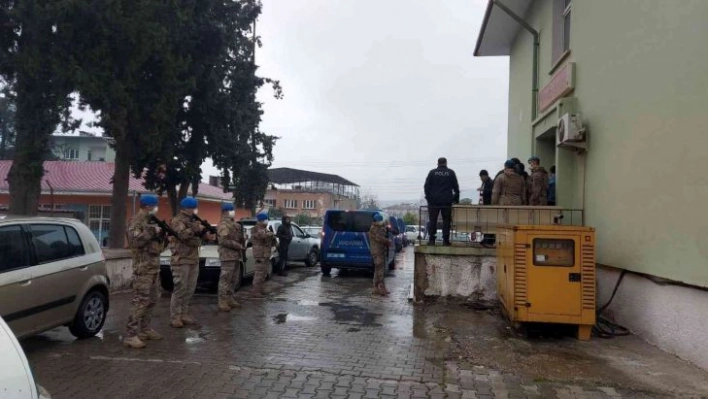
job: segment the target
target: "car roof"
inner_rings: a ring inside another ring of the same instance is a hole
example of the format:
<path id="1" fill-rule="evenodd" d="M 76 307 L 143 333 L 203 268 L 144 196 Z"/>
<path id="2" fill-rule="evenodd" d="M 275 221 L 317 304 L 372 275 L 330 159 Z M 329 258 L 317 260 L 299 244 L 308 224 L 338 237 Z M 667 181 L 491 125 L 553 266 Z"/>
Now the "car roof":
<path id="1" fill-rule="evenodd" d="M 1 221 L 26 222 L 53 222 L 76 223 L 80 223 L 80 220 L 73 218 L 66 218 L 44 217 L 36 217 L 26 216 L 12 215 L 8 215 Z"/>

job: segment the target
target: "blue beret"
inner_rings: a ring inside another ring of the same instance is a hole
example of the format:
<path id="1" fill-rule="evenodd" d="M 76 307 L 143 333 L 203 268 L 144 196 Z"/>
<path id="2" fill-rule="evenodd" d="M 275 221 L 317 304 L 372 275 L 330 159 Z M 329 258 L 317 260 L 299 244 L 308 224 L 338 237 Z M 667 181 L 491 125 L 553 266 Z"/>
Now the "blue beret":
<path id="1" fill-rule="evenodd" d="M 258 221 L 263 221 L 268 220 L 268 215 L 265 213 L 259 213 L 256 218 L 257 218 Z"/>
<path id="2" fill-rule="evenodd" d="M 380 222 L 384 220 L 383 216 L 378 212 L 377 212 L 373 214 L 373 220 L 376 222 Z"/>
<path id="3" fill-rule="evenodd" d="M 222 203 L 221 207 L 222 211 L 231 211 L 235 209 L 233 203 Z"/>
<path id="4" fill-rule="evenodd" d="M 142 194 L 140 198 L 140 205 L 143 206 L 157 206 L 159 201 L 157 196 L 152 194 Z"/>
<path id="5" fill-rule="evenodd" d="M 198 202 L 195 198 L 191 197 L 186 197 L 180 202 L 180 206 L 185 209 L 193 209 L 197 208 L 198 204 Z"/>

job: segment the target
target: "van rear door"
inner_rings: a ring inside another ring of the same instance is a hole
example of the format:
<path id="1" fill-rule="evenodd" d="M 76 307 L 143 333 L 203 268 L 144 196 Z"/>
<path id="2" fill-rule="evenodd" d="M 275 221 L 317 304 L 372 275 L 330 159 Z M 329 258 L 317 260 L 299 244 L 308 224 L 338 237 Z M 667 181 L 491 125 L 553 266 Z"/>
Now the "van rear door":
<path id="1" fill-rule="evenodd" d="M 323 253 L 325 262 L 349 263 L 360 263 L 371 264 L 370 244 L 368 238 L 368 232 L 371 226 L 372 220 L 372 213 L 364 211 L 328 211 L 325 223 L 325 234 L 322 240 Z"/>

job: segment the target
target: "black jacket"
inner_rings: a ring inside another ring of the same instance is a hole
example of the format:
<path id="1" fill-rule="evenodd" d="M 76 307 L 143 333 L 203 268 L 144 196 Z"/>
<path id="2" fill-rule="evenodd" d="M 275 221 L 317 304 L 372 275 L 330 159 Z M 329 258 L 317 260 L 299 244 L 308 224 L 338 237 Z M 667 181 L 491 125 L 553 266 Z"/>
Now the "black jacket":
<path id="1" fill-rule="evenodd" d="M 425 197 L 429 205 L 444 206 L 448 206 L 459 202 L 460 192 L 457 177 L 453 170 L 446 167 L 439 167 L 430 171 L 426 179 L 424 187 Z"/>
<path id="2" fill-rule="evenodd" d="M 494 183 L 494 179 L 493 181 L 491 178 L 484 182 L 482 187 L 483 191 L 481 192 L 483 205 L 491 205 L 492 194 Z"/>
<path id="3" fill-rule="evenodd" d="M 282 224 L 278 228 L 276 233 L 276 237 L 278 238 L 280 243 L 284 245 L 288 244 L 292 241 L 293 237 L 291 224 L 286 224 L 283 219 Z"/>

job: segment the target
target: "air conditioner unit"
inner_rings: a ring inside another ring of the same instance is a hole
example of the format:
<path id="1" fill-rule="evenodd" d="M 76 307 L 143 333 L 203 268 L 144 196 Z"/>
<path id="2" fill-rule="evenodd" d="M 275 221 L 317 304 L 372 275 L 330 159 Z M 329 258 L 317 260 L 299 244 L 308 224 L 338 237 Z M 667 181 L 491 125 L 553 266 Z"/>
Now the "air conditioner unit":
<path id="1" fill-rule="evenodd" d="M 585 147 L 578 144 L 585 143 L 586 137 L 585 138 L 586 130 L 582 123 L 580 114 L 572 114 L 566 113 L 558 120 L 557 127 L 557 146 L 562 146 L 564 145 L 580 147 Z"/>

